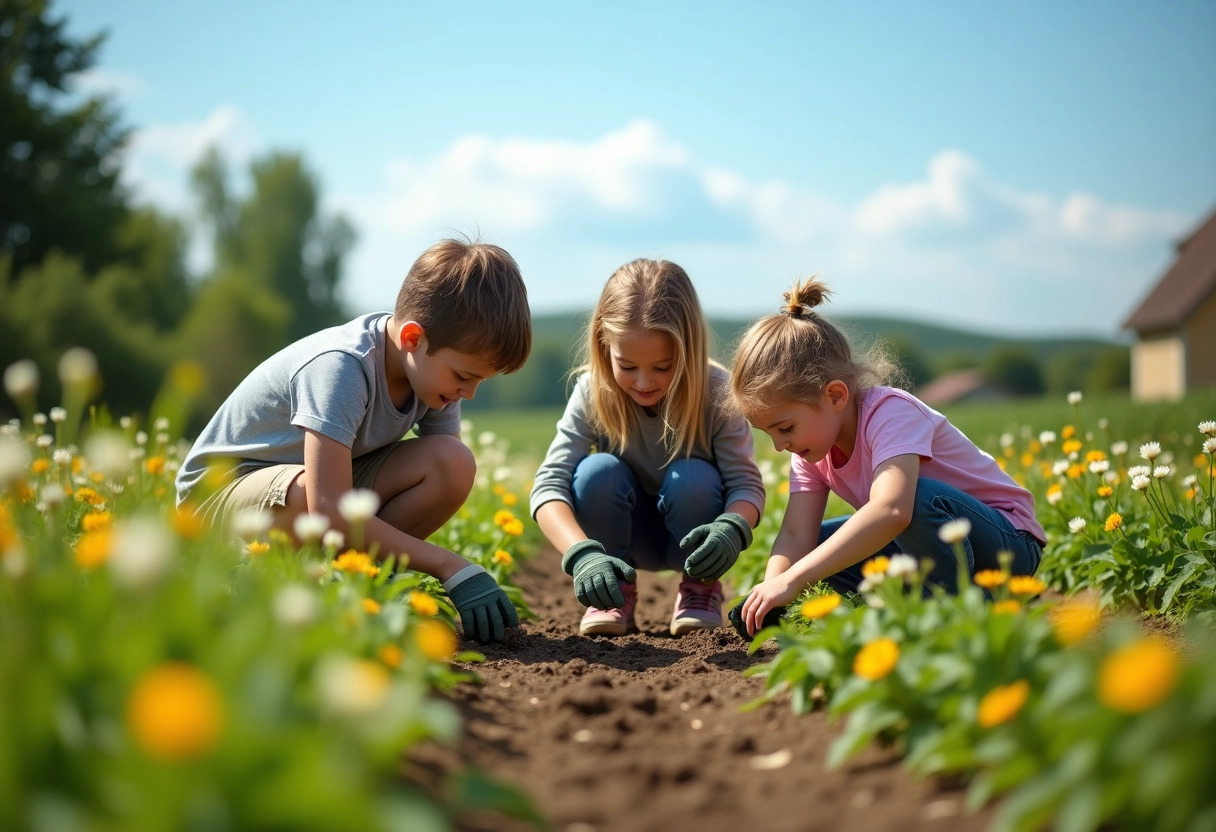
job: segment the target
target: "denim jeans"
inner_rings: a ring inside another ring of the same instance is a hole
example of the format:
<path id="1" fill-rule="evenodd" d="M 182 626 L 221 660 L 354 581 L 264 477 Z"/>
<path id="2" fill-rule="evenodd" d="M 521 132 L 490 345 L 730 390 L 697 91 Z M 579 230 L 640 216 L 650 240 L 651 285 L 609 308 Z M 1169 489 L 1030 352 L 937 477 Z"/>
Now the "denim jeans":
<path id="1" fill-rule="evenodd" d="M 937 480 L 922 478 L 918 480 L 912 519 L 905 531 L 875 554 L 888 555 L 906 553 L 920 560 L 931 559 L 934 563 L 926 581 L 944 587 L 947 592 L 956 593 L 958 568 L 953 546 L 942 541 L 937 533 L 946 522 L 966 518 L 971 524 L 970 534 L 962 543 L 970 576 L 984 569 L 999 569 L 998 552 L 1007 551 L 1012 554 L 1011 573 L 1017 575 L 1031 575 L 1038 569 L 1042 551 L 1041 545 L 1029 532 L 1016 529 L 1003 514 L 962 491 Z M 856 592 L 862 578 L 864 560 L 829 577 L 826 582 L 838 592 Z M 820 544 L 829 537 L 849 518 L 845 516 L 825 520 L 821 525 Z"/>
<path id="2" fill-rule="evenodd" d="M 724 508 L 724 489 L 720 474 L 712 464 L 700 459 L 678 459 L 668 467 L 657 497 L 645 493 L 628 464 L 610 453 L 596 453 L 585 458 L 577 465 L 572 481 L 575 518 L 589 537 L 601 543 L 608 554 L 618 557 L 638 568 L 656 571 L 671 569 L 682 571 L 686 555 L 679 547 L 679 541 L 696 526 L 712 521 Z"/>

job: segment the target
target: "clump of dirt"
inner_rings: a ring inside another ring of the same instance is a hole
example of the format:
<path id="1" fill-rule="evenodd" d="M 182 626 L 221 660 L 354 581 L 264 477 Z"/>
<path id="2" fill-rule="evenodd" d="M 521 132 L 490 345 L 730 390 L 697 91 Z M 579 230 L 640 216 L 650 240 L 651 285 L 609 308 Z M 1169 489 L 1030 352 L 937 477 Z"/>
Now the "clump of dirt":
<path id="1" fill-rule="evenodd" d="M 483 683 L 462 685 L 453 695 L 465 718 L 465 734 L 456 749 L 427 749 L 415 756 L 413 767 L 426 772 L 468 765 L 525 791 L 557 832 L 742 832 L 811 832 L 815 830 L 945 830 L 964 832 L 985 829 L 991 813 L 966 814 L 958 784 L 914 779 L 890 752 L 871 747 L 838 770 L 825 768 L 826 749 L 842 728 L 820 712 L 796 717 L 784 701 L 745 711 L 740 707 L 764 693 L 761 679 L 743 677 L 744 669 L 773 657 L 771 646 L 752 656 L 730 627 L 674 638 L 666 631 L 678 577 L 641 574 L 636 634 L 618 638 L 580 637 L 576 629 L 581 612 L 555 551 L 547 548 L 520 570 L 518 583 L 539 619 L 526 623 L 503 644 L 480 649 L 487 661 L 471 666 Z M 496 832 L 529 828 L 506 818 L 468 815 L 460 823 L 465 832 Z"/>

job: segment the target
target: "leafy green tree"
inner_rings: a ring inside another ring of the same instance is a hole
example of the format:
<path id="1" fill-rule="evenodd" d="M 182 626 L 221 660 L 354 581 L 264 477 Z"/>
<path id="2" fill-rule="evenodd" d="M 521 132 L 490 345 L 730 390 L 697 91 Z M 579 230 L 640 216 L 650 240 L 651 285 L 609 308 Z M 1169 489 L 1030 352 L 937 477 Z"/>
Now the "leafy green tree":
<path id="1" fill-rule="evenodd" d="M 1028 349 L 1012 346 L 996 347 L 985 362 L 984 369 L 988 378 L 1015 395 L 1041 395 L 1045 390 L 1043 375 L 1038 359 Z"/>
<path id="2" fill-rule="evenodd" d="M 64 19 L 52 17 L 47 0 L 0 0 L 0 250 L 10 258 L 10 279 L 22 280 L 26 267 L 40 263 L 53 249 L 78 257 L 87 274 L 130 255 L 116 233 L 129 213 L 120 182 L 116 154 L 127 135 L 107 97 L 93 96 L 81 100 L 70 96 L 70 79 L 93 66 L 103 36 L 98 35 L 79 42 L 68 37 Z"/>
<path id="3" fill-rule="evenodd" d="M 909 338 L 902 336 L 884 339 L 893 361 L 899 365 L 903 375 L 902 383 L 910 390 L 914 390 L 924 385 L 934 377 L 932 368 L 922 349 Z"/>
<path id="4" fill-rule="evenodd" d="M 1131 385 L 1131 369 L 1130 352 L 1127 347 L 1113 347 L 1099 354 L 1087 378 L 1085 389 L 1098 393 L 1127 392 Z"/>

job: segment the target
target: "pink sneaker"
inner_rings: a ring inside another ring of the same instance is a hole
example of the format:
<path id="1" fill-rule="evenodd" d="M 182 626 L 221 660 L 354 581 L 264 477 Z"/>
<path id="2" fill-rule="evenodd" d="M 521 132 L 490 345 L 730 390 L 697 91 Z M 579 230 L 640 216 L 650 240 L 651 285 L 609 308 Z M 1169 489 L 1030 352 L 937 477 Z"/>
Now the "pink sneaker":
<path id="1" fill-rule="evenodd" d="M 678 636 L 702 629 L 714 629 L 722 626 L 723 622 L 721 609 L 723 600 L 722 584 L 719 580 L 707 585 L 699 580 L 685 576 L 679 586 L 670 627 L 672 635 Z"/>
<path id="2" fill-rule="evenodd" d="M 580 635 L 604 635 L 619 636 L 635 630 L 634 613 L 637 600 L 637 590 L 636 583 L 619 582 L 619 586 L 625 599 L 625 605 L 621 608 L 603 610 L 593 607 L 588 607 L 581 620 L 579 629 Z"/>

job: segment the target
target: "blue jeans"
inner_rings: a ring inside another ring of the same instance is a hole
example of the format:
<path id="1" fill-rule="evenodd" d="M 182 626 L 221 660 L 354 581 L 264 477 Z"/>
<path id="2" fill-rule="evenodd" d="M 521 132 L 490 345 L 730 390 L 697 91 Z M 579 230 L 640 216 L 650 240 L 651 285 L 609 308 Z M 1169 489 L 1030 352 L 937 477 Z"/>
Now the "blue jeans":
<path id="1" fill-rule="evenodd" d="M 572 481 L 575 517 L 588 536 L 602 544 L 608 554 L 620 558 L 638 568 L 656 571 L 670 569 L 682 571 L 686 555 L 679 547 L 679 541 L 696 526 L 712 521 L 724 508 L 724 490 L 720 474 L 712 464 L 700 459 L 678 459 L 668 467 L 657 497 L 645 493 L 629 465 L 610 453 L 596 453 L 584 458 L 576 467 Z"/>
<path id="2" fill-rule="evenodd" d="M 1003 514 L 962 491 L 937 480 L 922 478 L 918 480 L 912 519 L 905 531 L 875 554 L 888 555 L 906 553 L 920 560 L 928 558 L 935 562 L 926 581 L 940 586 L 950 593 L 956 593 L 958 568 L 953 546 L 940 540 L 937 532 L 946 522 L 964 518 L 971 522 L 971 530 L 963 545 L 969 574 L 973 576 L 977 571 L 1001 568 L 997 555 L 1003 550 L 1012 554 L 1011 573 L 1017 575 L 1032 575 L 1038 568 L 1042 551 L 1041 545 L 1030 532 L 1016 529 Z M 862 578 L 864 560 L 829 577 L 826 582 L 838 592 L 856 592 Z M 845 516 L 825 520 L 821 525 L 820 544 L 829 537 L 849 518 Z"/>

